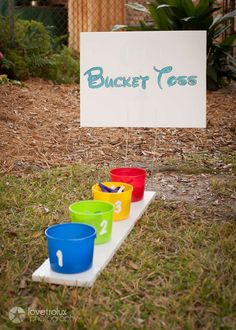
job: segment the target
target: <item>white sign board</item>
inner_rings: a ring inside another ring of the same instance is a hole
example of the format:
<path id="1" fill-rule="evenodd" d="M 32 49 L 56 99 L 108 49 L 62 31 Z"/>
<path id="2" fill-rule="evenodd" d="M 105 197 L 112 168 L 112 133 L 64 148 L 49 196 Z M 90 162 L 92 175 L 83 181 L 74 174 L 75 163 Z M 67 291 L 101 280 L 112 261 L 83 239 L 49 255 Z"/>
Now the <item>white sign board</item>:
<path id="1" fill-rule="evenodd" d="M 81 58 L 81 82 L 81 126 L 86 127 L 190 127 L 202 128 L 206 126 L 206 31 L 154 31 L 150 32 L 81 32 Z"/>

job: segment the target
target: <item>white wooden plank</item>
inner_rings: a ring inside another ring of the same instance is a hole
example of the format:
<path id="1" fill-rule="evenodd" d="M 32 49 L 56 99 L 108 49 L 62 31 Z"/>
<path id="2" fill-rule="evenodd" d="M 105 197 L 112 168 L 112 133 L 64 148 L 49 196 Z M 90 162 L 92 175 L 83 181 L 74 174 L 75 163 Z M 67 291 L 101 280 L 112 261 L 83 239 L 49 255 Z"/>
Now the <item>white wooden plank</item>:
<path id="1" fill-rule="evenodd" d="M 89 287 L 93 285 L 101 271 L 102 271 L 112 258 L 115 253 L 119 248 L 134 226 L 137 221 L 143 214 L 156 195 L 156 192 L 150 191 L 145 191 L 143 200 L 139 202 L 132 203 L 131 208 L 130 217 L 126 220 L 115 222 L 113 223 L 112 238 L 108 243 L 100 245 L 95 245 L 94 252 L 94 256 L 93 265 L 91 269 L 85 272 L 76 274 L 62 274 L 52 271 L 50 267 L 49 258 L 33 273 L 32 278 L 33 281 L 40 281 L 49 283 L 65 285 L 72 286 L 80 286 Z"/>

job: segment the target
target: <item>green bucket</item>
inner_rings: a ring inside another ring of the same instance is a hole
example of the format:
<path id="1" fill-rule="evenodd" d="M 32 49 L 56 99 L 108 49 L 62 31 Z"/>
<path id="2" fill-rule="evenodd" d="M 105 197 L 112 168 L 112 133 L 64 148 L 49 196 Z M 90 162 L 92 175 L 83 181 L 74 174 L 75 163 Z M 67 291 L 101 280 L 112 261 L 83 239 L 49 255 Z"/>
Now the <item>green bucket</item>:
<path id="1" fill-rule="evenodd" d="M 96 229 L 97 237 L 94 244 L 102 244 L 108 242 L 111 238 L 113 218 L 114 207 L 112 203 L 95 200 L 88 200 L 86 201 L 80 201 L 74 203 L 69 206 L 69 211 L 70 217 L 72 222 L 76 222 L 85 224 L 93 226 Z"/>

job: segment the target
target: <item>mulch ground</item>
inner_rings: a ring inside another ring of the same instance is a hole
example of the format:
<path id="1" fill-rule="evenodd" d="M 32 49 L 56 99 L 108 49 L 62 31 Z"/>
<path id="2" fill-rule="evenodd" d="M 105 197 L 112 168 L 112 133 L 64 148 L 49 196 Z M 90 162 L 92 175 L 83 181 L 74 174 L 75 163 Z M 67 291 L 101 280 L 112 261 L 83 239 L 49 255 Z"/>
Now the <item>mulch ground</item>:
<path id="1" fill-rule="evenodd" d="M 38 79 L 33 79 L 26 82 L 23 87 L 12 85 L 0 85 L 0 164 L 2 173 L 14 173 L 21 174 L 57 166 L 78 163 L 94 164 L 97 166 L 124 165 L 125 161 L 129 164 L 145 164 L 148 168 L 154 159 L 160 161 L 164 159 L 181 159 L 188 153 L 206 153 L 213 158 L 222 150 L 228 154 L 232 154 L 235 146 L 235 136 L 236 126 L 235 109 L 236 102 L 234 85 L 216 92 L 208 92 L 207 99 L 207 129 L 135 129 L 115 128 L 111 129 L 95 128 L 81 128 L 79 118 L 79 85 L 58 85 Z M 128 147 L 126 160 L 126 144 L 128 140 Z M 154 148 L 156 133 L 156 147 Z"/>

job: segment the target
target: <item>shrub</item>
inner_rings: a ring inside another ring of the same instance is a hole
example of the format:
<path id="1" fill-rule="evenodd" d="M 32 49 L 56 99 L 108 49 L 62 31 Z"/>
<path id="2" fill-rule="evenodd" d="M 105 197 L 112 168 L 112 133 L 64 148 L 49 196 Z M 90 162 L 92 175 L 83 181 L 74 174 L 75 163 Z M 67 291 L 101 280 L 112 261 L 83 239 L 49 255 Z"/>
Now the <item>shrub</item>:
<path id="1" fill-rule="evenodd" d="M 3 58 L 0 61 L 0 73 L 4 73 L 8 74 L 9 78 L 18 79 L 22 80 L 28 78 L 30 75 L 37 76 L 59 82 L 69 83 L 78 81 L 79 77 L 79 62 L 71 50 L 61 44 L 63 37 L 53 37 L 50 32 L 42 23 L 31 20 L 31 21 L 16 19 L 15 22 L 15 31 L 14 40 L 10 39 L 9 23 L 8 18 L 0 16 L 0 50 L 3 54 Z"/>
<path id="2" fill-rule="evenodd" d="M 231 53 L 236 34 L 234 34 L 222 41 L 223 34 L 230 28 L 233 23 L 225 24 L 236 15 L 236 10 L 233 11 L 224 15 L 215 16 L 214 12 L 218 12 L 222 8 L 214 6 L 215 0 L 199 0 L 197 3 L 192 0 L 154 0 L 146 7 L 137 3 L 129 4 L 127 6 L 137 11 L 143 12 L 149 17 L 146 23 L 141 21 L 139 26 L 116 25 L 113 30 L 123 29 L 128 31 L 143 30 L 207 30 L 207 86 L 209 90 L 216 90 L 222 87 L 231 81 L 231 79 L 236 80 L 236 63 Z"/>
<path id="3" fill-rule="evenodd" d="M 15 79 L 23 80 L 28 78 L 30 73 L 29 66 L 28 68 L 28 63 L 25 61 L 24 54 L 21 54 L 21 53 L 9 48 L 8 50 L 7 48 L 4 54 L 6 59 L 9 65 L 7 68 L 6 62 L 3 62 L 3 66 L 4 72 L 8 73 L 8 77 Z"/>
<path id="4" fill-rule="evenodd" d="M 55 81 L 59 83 L 70 83 L 79 82 L 80 68 L 79 60 L 77 59 L 71 50 L 64 46 L 60 53 L 56 54 L 53 54 L 50 58 L 50 62 L 48 65 L 47 71 L 47 75 L 48 79 Z"/>

